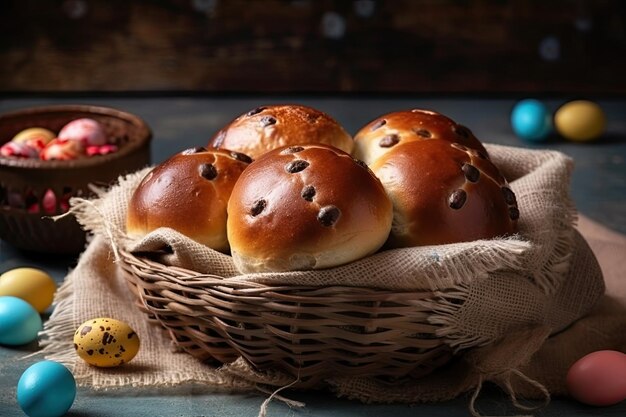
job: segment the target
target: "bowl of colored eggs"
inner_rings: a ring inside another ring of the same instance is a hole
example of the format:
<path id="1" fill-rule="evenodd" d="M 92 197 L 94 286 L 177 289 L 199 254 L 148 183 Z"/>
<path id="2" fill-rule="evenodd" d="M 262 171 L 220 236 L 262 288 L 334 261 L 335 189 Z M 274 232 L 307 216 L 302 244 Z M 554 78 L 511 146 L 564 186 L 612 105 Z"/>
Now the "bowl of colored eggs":
<path id="1" fill-rule="evenodd" d="M 111 185 L 120 175 L 130 173 L 150 164 L 150 142 L 152 134 L 147 124 L 138 116 L 113 108 L 85 105 L 58 105 L 25 109 L 0 115 L 0 239 L 20 249 L 39 252 L 67 254 L 77 254 L 85 248 L 86 234 L 72 216 L 56 217 L 69 211 L 71 197 L 86 197 L 92 195 L 94 187 Z"/>

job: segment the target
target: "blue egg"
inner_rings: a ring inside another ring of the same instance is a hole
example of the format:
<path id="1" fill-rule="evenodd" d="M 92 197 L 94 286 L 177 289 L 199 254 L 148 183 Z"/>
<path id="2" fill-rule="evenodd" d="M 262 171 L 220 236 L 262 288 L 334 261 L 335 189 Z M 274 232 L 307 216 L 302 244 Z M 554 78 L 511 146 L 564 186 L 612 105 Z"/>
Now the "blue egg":
<path id="1" fill-rule="evenodd" d="M 511 125 L 515 134 L 520 138 L 525 140 L 537 142 L 546 140 L 552 129 L 552 119 L 551 114 L 546 105 L 539 101 L 534 99 L 525 99 L 517 103 L 514 107 L 511 114 Z"/>
<path id="2" fill-rule="evenodd" d="M 16 346 L 29 343 L 37 338 L 38 332 L 42 330 L 42 321 L 38 312 L 27 302 L 19 298 L 11 296 L 2 296 L 0 299 L 0 345 L 5 345 Z"/>
<path id="3" fill-rule="evenodd" d="M 24 371 L 18 382 L 17 391 L 17 401 L 22 410 L 30 417 L 61 417 L 69 410 L 73 403 L 76 395 L 76 384 L 72 373 L 62 364 L 52 361 L 42 361 L 34 364 Z"/>

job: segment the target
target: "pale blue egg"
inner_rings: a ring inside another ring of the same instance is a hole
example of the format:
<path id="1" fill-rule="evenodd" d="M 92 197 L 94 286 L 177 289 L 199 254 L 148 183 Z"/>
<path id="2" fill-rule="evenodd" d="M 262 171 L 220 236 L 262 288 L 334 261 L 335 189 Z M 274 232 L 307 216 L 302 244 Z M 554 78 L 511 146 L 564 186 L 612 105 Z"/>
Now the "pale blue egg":
<path id="1" fill-rule="evenodd" d="M 514 132 L 519 138 L 530 141 L 539 142 L 547 139 L 552 130 L 552 119 L 551 114 L 546 105 L 539 101 L 534 99 L 526 99 L 518 102 L 514 107 L 511 114 L 511 125 Z"/>
<path id="2" fill-rule="evenodd" d="M 42 330 L 42 321 L 38 312 L 27 302 L 19 298 L 11 296 L 0 296 L 0 345 L 5 345 L 16 346 L 29 343 L 37 338 L 38 332 Z"/>
<path id="3" fill-rule="evenodd" d="M 17 401 L 22 410 L 30 417 L 61 417 L 69 410 L 73 403 L 76 395 L 76 384 L 72 373 L 62 364 L 52 361 L 41 361 L 30 366 L 20 377 L 17 388 Z"/>

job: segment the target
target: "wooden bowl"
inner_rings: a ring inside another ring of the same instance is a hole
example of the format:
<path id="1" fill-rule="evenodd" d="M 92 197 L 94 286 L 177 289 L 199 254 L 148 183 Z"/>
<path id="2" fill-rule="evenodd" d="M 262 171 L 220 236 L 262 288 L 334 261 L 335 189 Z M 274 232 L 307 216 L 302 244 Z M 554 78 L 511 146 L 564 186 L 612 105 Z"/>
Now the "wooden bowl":
<path id="1" fill-rule="evenodd" d="M 55 221 L 50 217 L 61 214 L 66 210 L 65 204 L 71 196 L 86 196 L 93 194 L 88 185 L 110 185 L 121 175 L 135 171 L 150 164 L 150 143 L 152 136 L 151 130 L 143 120 L 135 115 L 112 108 L 87 105 L 56 105 L 24 109 L 0 115 L 0 146 L 9 141 L 19 132 L 29 127 L 42 127 L 58 133 L 63 126 L 74 119 L 89 118 L 96 120 L 102 125 L 110 141 L 118 146 L 118 151 L 110 154 L 67 161 L 48 161 L 0 156 L 0 238 L 18 248 L 38 252 L 72 254 L 80 253 L 85 247 L 86 235 L 72 215 Z M 54 193 L 54 210 L 43 204 L 45 194 Z"/>

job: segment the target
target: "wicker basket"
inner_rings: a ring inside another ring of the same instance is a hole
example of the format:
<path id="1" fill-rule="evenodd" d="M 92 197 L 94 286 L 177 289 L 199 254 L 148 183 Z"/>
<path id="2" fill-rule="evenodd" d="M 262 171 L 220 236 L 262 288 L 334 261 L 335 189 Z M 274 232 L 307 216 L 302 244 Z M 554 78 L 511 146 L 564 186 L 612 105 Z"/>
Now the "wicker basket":
<path id="1" fill-rule="evenodd" d="M 82 105 L 60 105 L 25 109 L 0 115 L 0 146 L 22 130 L 31 127 L 42 127 L 58 132 L 65 124 L 74 119 L 88 117 L 96 120 L 102 124 L 108 136 L 119 148 L 117 152 L 101 156 L 70 161 L 44 161 L 36 159 L 29 159 L 0 157 L 0 238 L 19 248 L 40 252 L 74 254 L 84 250 L 86 234 L 71 215 L 55 222 L 49 216 L 63 213 L 61 205 L 62 198 L 90 195 L 89 184 L 109 184 L 122 174 L 134 171 L 149 164 L 151 131 L 144 121 L 134 115 L 110 108 Z M 50 189 L 56 197 L 55 213 L 44 212 L 43 197 Z M 34 213 L 26 209 L 34 204 L 40 208 Z"/>
<path id="2" fill-rule="evenodd" d="M 163 265 L 144 257 L 122 252 L 122 264 L 128 282 L 135 293 L 140 309 L 165 328 L 176 345 L 201 360 L 228 363 L 242 356 L 258 369 L 279 369 L 299 379 L 299 387 L 315 386 L 321 379 L 334 375 L 351 376 L 375 376 L 390 380 L 423 376 L 450 360 L 452 351 L 435 332 L 438 327 L 426 321 L 432 312 L 423 301 L 436 297 L 432 292 L 402 292 L 376 289 L 333 286 L 321 288 L 288 286 L 269 286 L 256 283 L 227 280 L 218 276 L 204 275 L 185 269 Z"/>

